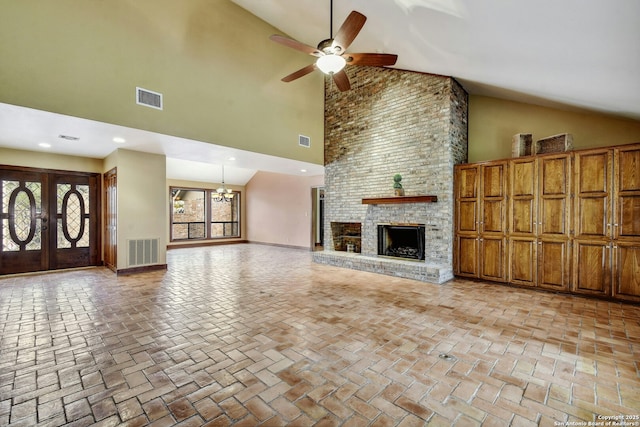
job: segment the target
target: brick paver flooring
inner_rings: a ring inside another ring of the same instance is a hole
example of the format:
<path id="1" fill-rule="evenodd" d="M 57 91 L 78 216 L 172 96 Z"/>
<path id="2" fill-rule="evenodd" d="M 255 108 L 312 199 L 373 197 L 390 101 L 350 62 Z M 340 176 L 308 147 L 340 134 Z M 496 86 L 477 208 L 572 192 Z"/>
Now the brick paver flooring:
<path id="1" fill-rule="evenodd" d="M 272 426 L 423 426 L 499 426 L 558 425 L 602 420 L 602 416 L 640 415 L 640 306 L 457 280 L 441 286 L 312 263 L 310 252 L 259 245 L 236 245 L 171 250 L 168 254 L 168 270 L 120 276 L 102 268 L 0 278 L 0 425 L 23 426 L 93 425 Z"/>

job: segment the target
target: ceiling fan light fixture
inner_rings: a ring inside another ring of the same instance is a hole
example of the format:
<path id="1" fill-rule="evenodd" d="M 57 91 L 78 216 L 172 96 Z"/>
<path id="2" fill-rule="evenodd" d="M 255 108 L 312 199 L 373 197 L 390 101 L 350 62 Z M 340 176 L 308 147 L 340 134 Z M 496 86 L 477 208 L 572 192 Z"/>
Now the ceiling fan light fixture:
<path id="1" fill-rule="evenodd" d="M 332 74 L 336 73 L 340 71 L 344 68 L 346 64 L 346 60 L 342 56 L 333 54 L 328 54 L 317 58 L 316 65 L 323 73 L 328 74 Z"/>

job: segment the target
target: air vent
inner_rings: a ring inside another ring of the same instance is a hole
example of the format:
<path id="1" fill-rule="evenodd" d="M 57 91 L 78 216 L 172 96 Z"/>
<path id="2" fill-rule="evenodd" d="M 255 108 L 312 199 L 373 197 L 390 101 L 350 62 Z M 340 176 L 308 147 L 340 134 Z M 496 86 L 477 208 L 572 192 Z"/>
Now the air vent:
<path id="1" fill-rule="evenodd" d="M 60 133 L 59 138 L 71 141 L 77 141 L 81 138 L 77 137 L 68 135 L 61 134 Z"/>
<path id="2" fill-rule="evenodd" d="M 136 104 L 142 105 L 161 110 L 163 109 L 163 96 L 162 94 L 138 87 L 136 89 Z"/>
<path id="3" fill-rule="evenodd" d="M 148 239 L 128 240 L 128 266 L 134 266 L 155 264 L 158 262 L 159 246 L 159 240 L 157 237 L 152 239 Z"/>
<path id="4" fill-rule="evenodd" d="M 309 148 L 310 146 L 310 137 L 305 136 L 303 135 L 299 135 L 299 145 L 303 147 Z"/>

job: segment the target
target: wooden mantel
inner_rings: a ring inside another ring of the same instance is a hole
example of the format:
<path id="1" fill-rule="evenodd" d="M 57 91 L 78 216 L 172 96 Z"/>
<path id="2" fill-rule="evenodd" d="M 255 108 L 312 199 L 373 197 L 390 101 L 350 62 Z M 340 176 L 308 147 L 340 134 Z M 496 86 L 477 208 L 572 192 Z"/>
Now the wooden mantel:
<path id="1" fill-rule="evenodd" d="M 413 196 L 398 196 L 386 197 L 364 198 L 362 200 L 362 204 L 392 204 L 415 203 L 430 203 L 437 202 L 437 196 L 433 195 L 417 195 Z"/>

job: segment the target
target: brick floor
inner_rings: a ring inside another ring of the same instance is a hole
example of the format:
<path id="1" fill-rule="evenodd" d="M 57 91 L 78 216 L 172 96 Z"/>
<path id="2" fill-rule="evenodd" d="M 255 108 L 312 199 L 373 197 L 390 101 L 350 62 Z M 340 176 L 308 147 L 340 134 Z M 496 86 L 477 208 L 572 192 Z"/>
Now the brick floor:
<path id="1" fill-rule="evenodd" d="M 439 286 L 312 263 L 310 252 L 259 245 L 232 245 L 168 251 L 168 270 L 119 277 L 102 268 L 0 278 L 0 425 L 23 426 L 93 425 L 296 426 L 544 425 L 598 421 L 598 415 L 640 415 L 640 306 L 457 280 Z"/>

